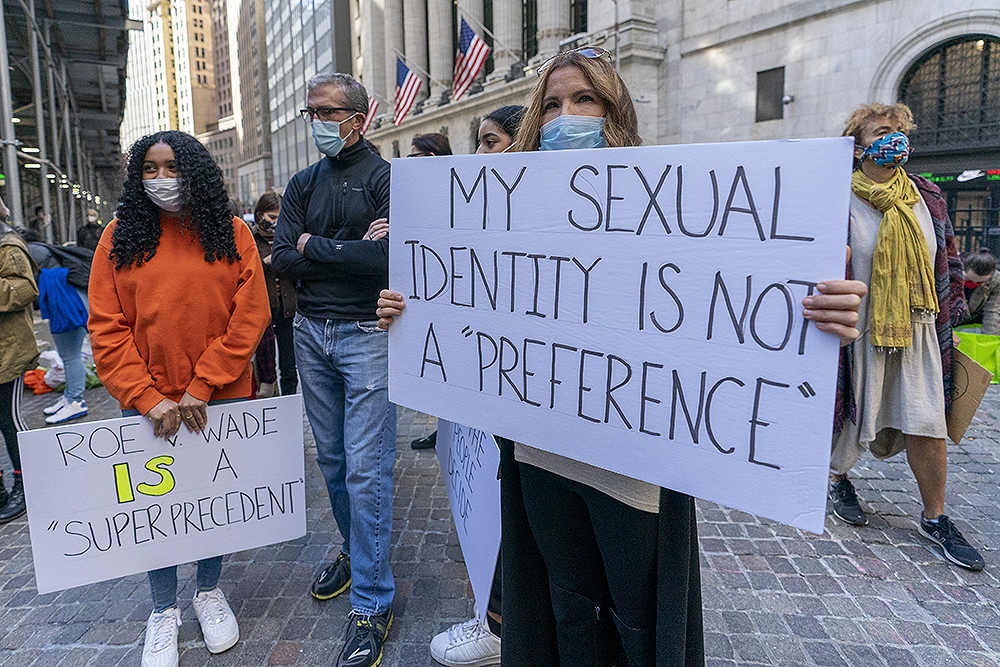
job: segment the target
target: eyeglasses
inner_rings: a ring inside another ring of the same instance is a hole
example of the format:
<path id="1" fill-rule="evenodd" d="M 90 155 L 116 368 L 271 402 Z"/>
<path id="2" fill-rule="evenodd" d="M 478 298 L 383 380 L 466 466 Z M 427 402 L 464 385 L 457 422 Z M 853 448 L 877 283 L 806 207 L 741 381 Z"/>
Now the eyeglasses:
<path id="1" fill-rule="evenodd" d="M 607 55 L 610 63 L 611 55 L 609 51 L 601 47 L 596 47 L 586 46 L 557 54 L 547 60 L 540 66 L 536 70 L 537 75 L 541 76 L 544 71 L 558 58 L 570 53 L 577 53 L 584 57 L 592 59 L 598 58 Z"/>
<path id="2" fill-rule="evenodd" d="M 316 109 L 308 108 L 301 109 L 299 112 L 301 116 L 307 123 L 317 118 L 322 121 L 330 121 L 337 120 L 333 117 L 339 112 L 356 113 L 361 113 L 352 108 L 334 107 L 320 107 Z"/>

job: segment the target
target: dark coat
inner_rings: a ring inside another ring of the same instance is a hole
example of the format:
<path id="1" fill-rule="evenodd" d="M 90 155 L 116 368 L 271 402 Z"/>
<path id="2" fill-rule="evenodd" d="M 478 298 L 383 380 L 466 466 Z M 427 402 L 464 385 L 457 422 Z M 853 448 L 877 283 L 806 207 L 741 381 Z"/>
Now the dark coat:
<path id="1" fill-rule="evenodd" d="M 295 284 L 293 280 L 283 277 L 278 277 L 270 263 L 263 263 L 264 258 L 272 254 L 272 243 L 266 239 L 259 233 L 255 231 L 254 236 L 257 248 L 261 258 L 268 293 L 270 308 L 272 312 L 272 319 L 277 319 L 277 316 L 287 318 L 295 315 L 297 301 Z"/>

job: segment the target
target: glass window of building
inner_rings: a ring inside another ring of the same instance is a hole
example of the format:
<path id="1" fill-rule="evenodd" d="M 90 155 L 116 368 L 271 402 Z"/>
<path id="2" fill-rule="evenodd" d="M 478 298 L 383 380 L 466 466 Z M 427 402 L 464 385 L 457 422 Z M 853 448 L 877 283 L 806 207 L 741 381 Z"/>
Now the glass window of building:
<path id="1" fill-rule="evenodd" d="M 900 87 L 899 100 L 910 106 L 918 129 L 913 134 L 913 143 L 925 150 L 947 150 L 1000 145 L 1000 38 L 986 35 L 967 35 L 942 43 L 920 58 L 907 72 Z"/>

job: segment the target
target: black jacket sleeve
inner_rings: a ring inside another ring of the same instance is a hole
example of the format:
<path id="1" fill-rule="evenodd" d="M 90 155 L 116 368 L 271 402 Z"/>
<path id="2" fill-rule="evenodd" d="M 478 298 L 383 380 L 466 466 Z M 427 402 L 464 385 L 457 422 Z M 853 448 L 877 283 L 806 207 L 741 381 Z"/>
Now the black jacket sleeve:
<path id="1" fill-rule="evenodd" d="M 346 273 L 361 275 L 385 275 L 388 270 L 388 238 L 384 237 L 378 241 L 332 239 L 314 235 L 307 241 L 304 251 L 305 257 L 316 262 L 332 265 Z M 374 219 L 387 217 L 389 209 L 390 170 L 386 164 L 385 168 L 377 170 L 365 185 L 374 201 L 376 211 Z"/>
<path id="2" fill-rule="evenodd" d="M 297 249 L 298 238 L 305 232 L 305 214 L 308 203 L 305 199 L 302 185 L 303 179 L 297 174 L 288 184 L 285 191 L 276 227 L 272 255 L 272 265 L 277 275 L 295 280 L 341 276 L 343 272 L 335 265 L 318 262 L 308 259 L 299 253 Z"/>

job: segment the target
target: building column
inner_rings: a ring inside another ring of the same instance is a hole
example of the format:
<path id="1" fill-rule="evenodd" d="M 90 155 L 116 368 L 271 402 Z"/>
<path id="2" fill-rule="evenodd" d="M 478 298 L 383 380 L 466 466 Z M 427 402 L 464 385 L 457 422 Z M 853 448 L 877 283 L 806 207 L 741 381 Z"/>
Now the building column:
<path id="1" fill-rule="evenodd" d="M 60 62 L 60 77 L 64 94 L 62 108 L 65 155 L 66 178 L 70 188 L 62 188 L 61 184 L 59 189 L 67 189 L 67 216 L 65 234 L 65 240 L 72 239 L 76 229 L 76 212 L 71 191 L 74 179 L 73 155 L 74 151 L 71 132 L 68 87 L 68 81 L 65 62 Z"/>
<path id="2" fill-rule="evenodd" d="M 61 193 L 58 182 L 60 171 L 60 132 L 57 120 L 57 108 L 55 90 L 55 67 L 50 58 L 46 63 L 50 127 L 52 138 L 53 155 L 52 161 L 56 168 L 52 182 L 54 188 L 56 209 L 55 226 L 57 232 L 57 241 L 63 241 L 67 240 L 62 234 L 66 227 L 65 210 Z M 48 44 L 48 26 L 46 26 L 46 41 Z"/>
<path id="3" fill-rule="evenodd" d="M 460 17 L 464 15 L 468 24 L 484 41 L 488 39 L 484 29 L 485 14 L 483 0 L 462 0 L 459 4 L 460 11 L 459 12 Z M 474 93 L 480 91 L 485 80 L 485 63 L 484 66 L 477 74 L 468 93 Z M 459 27 L 462 22 L 459 20 Z M 494 11 L 494 19 L 496 15 Z"/>
<path id="4" fill-rule="evenodd" d="M 37 143 L 40 167 L 39 174 L 42 203 L 44 213 L 49 216 L 47 227 L 41 230 L 42 238 L 49 243 L 54 243 L 54 236 L 51 217 L 52 211 L 50 196 L 50 185 L 47 177 L 48 171 L 46 143 L 45 139 L 44 110 L 42 104 L 42 91 L 40 69 L 38 41 L 39 37 L 35 32 L 33 22 L 35 14 L 35 5 L 34 0 L 28 0 L 29 16 L 27 23 L 27 31 L 30 49 L 30 63 L 32 71 L 33 97 L 35 109 Z"/>
<path id="5" fill-rule="evenodd" d="M 23 226 L 23 213 L 15 133 L 13 121 L 12 94 L 3 4 L 3 0 L 0 0 L 0 113 L 3 117 L 0 121 L 0 127 L 4 144 L 5 193 L 7 206 L 10 210 L 10 223 L 14 226 Z"/>
<path id="6" fill-rule="evenodd" d="M 406 61 L 407 66 L 424 81 L 416 97 L 416 104 L 427 98 L 429 93 L 428 88 L 429 81 L 424 73 L 428 71 L 427 15 L 426 0 L 404 0 L 404 38 Z"/>
<path id="7" fill-rule="evenodd" d="M 430 76 L 441 84 L 431 82 L 430 101 L 438 105 L 446 103 L 450 97 L 455 55 L 451 16 L 452 0 L 428 0 L 428 38 L 430 46 Z"/>
<path id="8" fill-rule="evenodd" d="M 360 46 L 362 57 L 361 79 L 369 94 L 380 99 L 380 108 L 383 112 L 388 111 L 386 101 L 391 102 L 391 81 L 388 87 L 390 95 L 386 95 L 386 58 L 394 59 L 391 53 L 387 54 L 385 50 L 385 36 L 384 13 L 375 2 L 368 0 L 360 0 L 358 4 L 360 24 Z"/>
<path id="9" fill-rule="evenodd" d="M 569 0 L 538 0 L 537 7 L 538 14 L 537 25 L 538 51 L 539 55 L 550 56 L 559 52 L 559 42 L 571 34 L 571 20 Z"/>
<path id="10" fill-rule="evenodd" d="M 78 201 L 80 210 L 81 225 L 86 222 L 86 214 L 87 202 L 83 192 L 87 190 L 87 175 L 85 165 L 83 158 L 82 143 L 79 126 L 78 122 L 74 128 L 74 134 L 76 153 L 76 159 L 79 188 L 79 197 Z M 76 229 L 71 229 L 71 238 L 75 238 L 76 234 Z"/>
<path id="11" fill-rule="evenodd" d="M 384 21 L 385 57 L 385 69 L 386 73 L 385 88 L 385 97 L 390 104 L 394 102 L 396 79 L 397 59 L 404 51 L 403 28 L 403 0 L 385 0 L 383 14 Z M 392 110 L 386 109 L 390 116 Z M 376 43 L 375 48 L 380 48 Z"/>
<path id="12" fill-rule="evenodd" d="M 493 0 L 494 44 L 492 53 L 494 58 L 494 72 L 489 76 L 489 81 L 503 81 L 512 74 L 512 68 L 516 65 L 523 66 L 522 13 L 522 0 Z M 518 72 L 522 77 L 524 72 Z"/>

